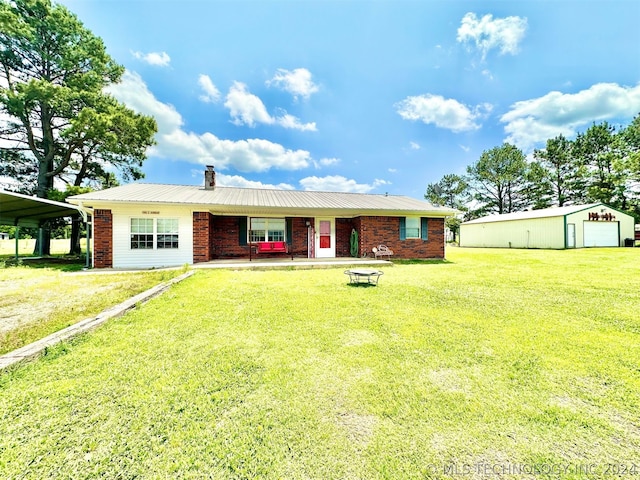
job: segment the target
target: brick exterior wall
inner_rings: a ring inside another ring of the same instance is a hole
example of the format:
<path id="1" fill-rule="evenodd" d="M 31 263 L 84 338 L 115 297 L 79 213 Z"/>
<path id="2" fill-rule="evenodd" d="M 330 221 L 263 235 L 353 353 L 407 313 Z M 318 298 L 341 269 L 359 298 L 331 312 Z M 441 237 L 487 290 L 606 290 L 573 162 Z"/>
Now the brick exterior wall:
<path id="1" fill-rule="evenodd" d="M 336 236 L 336 257 L 351 257 L 350 247 L 352 229 L 356 227 L 354 219 L 336 218 L 335 222 Z"/>
<path id="2" fill-rule="evenodd" d="M 96 209 L 93 215 L 94 237 L 94 268 L 111 268 L 113 265 L 113 219 L 111 210 L 100 209 Z"/>
<path id="3" fill-rule="evenodd" d="M 211 259 L 238 258 L 249 258 L 249 245 L 240 245 L 240 230 L 241 219 L 249 219 L 246 217 L 228 216 L 212 216 L 212 238 L 211 242 L 213 246 Z M 308 220 L 313 226 L 313 218 L 291 217 L 293 238 L 292 243 L 289 247 L 289 256 L 293 252 L 293 256 L 303 257 L 307 258 L 307 252 L 308 230 L 306 223 Z M 260 258 L 281 258 L 287 255 L 282 253 L 268 254 L 259 254 Z M 252 256 L 256 256 L 255 247 Z"/>
<path id="4" fill-rule="evenodd" d="M 336 217 L 336 257 L 350 257 L 350 244 L 351 232 L 354 227 L 359 234 L 359 256 L 373 256 L 372 248 L 380 244 L 385 244 L 394 251 L 394 258 L 444 258 L 444 219 L 428 218 L 428 240 L 414 239 L 400 240 L 400 217 L 367 216 L 348 219 Z M 246 217 L 228 216 L 214 216 L 206 212 L 194 212 L 194 263 L 227 258 L 249 258 L 249 245 L 240 245 L 240 226 Z M 308 229 L 306 222 L 314 226 L 314 218 L 295 218 L 291 218 L 293 235 L 289 254 L 298 257 L 307 257 Z M 274 254 L 258 254 L 260 258 L 276 257 L 281 258 L 286 255 L 282 253 Z M 252 256 L 257 256 L 254 249 Z"/>
<path id="5" fill-rule="evenodd" d="M 384 244 L 394 251 L 394 258 L 444 258 L 444 219 L 438 218 L 428 218 L 428 240 L 414 239 L 400 240 L 400 217 L 384 217 L 372 216 L 370 217 L 359 217 L 360 223 L 358 230 L 360 234 L 360 254 L 365 253 L 369 256 L 373 256 L 372 248 L 380 244 Z"/>
<path id="6" fill-rule="evenodd" d="M 293 235 L 291 248 L 295 257 L 296 256 L 307 258 L 308 254 L 308 228 L 306 224 L 307 220 L 312 227 L 314 223 L 314 218 L 300 218 L 295 217 L 291 218 L 292 224 L 292 231 Z"/>
<path id="7" fill-rule="evenodd" d="M 213 216 L 212 224 L 213 239 L 213 243 L 212 259 L 237 258 L 249 257 L 249 249 L 248 245 L 241 246 L 239 243 L 239 237 L 240 217 L 230 216 Z"/>
<path id="8" fill-rule="evenodd" d="M 193 263 L 206 262 L 212 260 L 213 232 L 213 216 L 208 212 L 193 212 Z"/>

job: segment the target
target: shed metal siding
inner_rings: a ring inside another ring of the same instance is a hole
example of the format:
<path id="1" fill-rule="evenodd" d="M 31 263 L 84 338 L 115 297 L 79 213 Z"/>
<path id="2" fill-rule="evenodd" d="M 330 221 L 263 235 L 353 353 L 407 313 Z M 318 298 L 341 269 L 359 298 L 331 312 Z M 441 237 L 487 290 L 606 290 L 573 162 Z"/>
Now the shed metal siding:
<path id="1" fill-rule="evenodd" d="M 589 221 L 589 213 L 605 214 L 609 213 L 615 216 L 615 222 L 619 223 L 620 237 L 620 246 L 624 245 L 624 239 L 634 237 L 634 220 L 631 216 L 601 204 L 591 204 L 559 208 L 555 209 L 559 215 L 552 216 L 554 209 L 547 209 L 543 211 L 520 212 L 503 216 L 492 216 L 461 224 L 460 237 L 460 245 L 466 247 L 529 248 L 563 249 L 567 247 L 567 225 L 571 224 L 575 225 L 575 248 L 584 248 L 584 224 Z M 538 214 L 538 218 L 517 218 L 520 217 L 531 217 Z"/>
<path id="2" fill-rule="evenodd" d="M 589 221 L 589 213 L 593 212 L 601 214 L 604 213 L 609 213 L 615 216 L 615 221 L 619 222 L 620 238 L 620 246 L 624 246 L 624 238 L 634 238 L 634 221 L 633 217 L 601 204 L 595 207 L 589 208 L 582 211 L 567 215 L 567 223 L 574 223 L 576 226 L 576 248 L 584 248 L 584 222 Z"/>
<path id="3" fill-rule="evenodd" d="M 466 247 L 527 248 L 563 249 L 565 245 L 563 217 L 548 217 L 542 218 L 483 223 L 461 224 L 460 245 Z"/>

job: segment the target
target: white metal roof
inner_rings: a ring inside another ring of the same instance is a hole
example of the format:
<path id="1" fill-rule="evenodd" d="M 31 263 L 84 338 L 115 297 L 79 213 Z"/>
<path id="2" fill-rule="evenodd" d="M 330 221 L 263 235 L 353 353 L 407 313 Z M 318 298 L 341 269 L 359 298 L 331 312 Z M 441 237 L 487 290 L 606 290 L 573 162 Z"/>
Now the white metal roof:
<path id="1" fill-rule="evenodd" d="M 472 224 L 487 223 L 520 220 L 551 217 L 564 216 L 584 210 L 605 205 L 601 203 L 591 203 L 593 204 L 574 205 L 570 206 L 556 207 L 536 210 L 524 211 L 498 215 L 490 215 L 462 223 L 464 224 Z"/>
<path id="2" fill-rule="evenodd" d="M 51 219 L 71 216 L 79 213 L 79 209 L 76 206 L 51 200 L 0 190 L 0 225 L 16 225 L 28 227 L 38 227 L 41 221 Z"/>
<path id="3" fill-rule="evenodd" d="M 372 215 L 415 214 L 443 217 L 455 214 L 456 210 L 446 207 L 435 206 L 427 202 L 404 196 L 334 192 L 328 192 L 219 187 L 209 190 L 201 186 L 132 183 L 114 188 L 73 196 L 66 199 L 71 203 L 91 207 L 104 207 L 110 204 L 127 203 L 149 204 L 186 205 L 208 209 L 223 214 L 276 212 L 301 215 L 316 214 Z"/>

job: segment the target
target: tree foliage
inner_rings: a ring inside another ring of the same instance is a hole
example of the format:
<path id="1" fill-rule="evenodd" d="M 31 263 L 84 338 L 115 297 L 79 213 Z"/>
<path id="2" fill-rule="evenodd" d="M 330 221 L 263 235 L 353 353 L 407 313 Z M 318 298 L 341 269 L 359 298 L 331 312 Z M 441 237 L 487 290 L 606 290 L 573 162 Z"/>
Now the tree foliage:
<path id="1" fill-rule="evenodd" d="M 528 209 L 535 209 L 576 204 L 601 202 L 634 216 L 640 222 L 640 114 L 628 126 L 617 128 L 607 122 L 595 123 L 584 132 L 578 133 L 574 141 L 560 135 L 546 141 L 545 148 L 533 150 L 533 159 L 528 161 L 522 152 L 514 146 L 507 143 L 483 152 L 479 160 L 467 168 L 467 176 L 446 175 L 438 182 L 428 185 L 425 197 L 435 203 L 451 206 L 466 212 L 465 220 L 493 213 L 508 213 Z M 460 186 L 467 182 L 468 190 L 455 191 L 454 186 Z M 464 205 L 454 205 L 460 201 Z"/>
<path id="2" fill-rule="evenodd" d="M 546 148 L 534 150 L 534 157 L 536 161 L 532 165 L 537 165 L 541 169 L 540 175 L 532 180 L 539 190 L 549 197 L 545 203 L 546 208 L 553 205 L 562 206 L 584 201 L 585 178 L 584 170 L 574 155 L 573 142 L 560 135 L 546 141 Z"/>
<path id="3" fill-rule="evenodd" d="M 469 211 L 467 205 L 470 198 L 469 185 L 466 178 L 462 176 L 454 174 L 447 174 L 439 182 L 428 185 L 425 197 L 428 201 L 436 205 L 441 205 L 451 207 L 463 212 Z M 460 227 L 461 219 L 457 217 L 449 217 L 445 220 L 445 224 L 453 234 L 453 240 L 455 241 Z"/>
<path id="4" fill-rule="evenodd" d="M 0 110 L 9 120 L 0 125 L 0 138 L 4 146 L 0 151 L 0 173 L 12 177 L 42 198 L 46 198 L 54 186 L 55 177 L 76 186 L 103 176 L 105 171 L 118 170 L 126 180 L 142 178 L 141 166 L 157 128 L 152 118 L 137 114 L 103 92 L 105 87 L 120 80 L 124 69 L 109 56 L 101 39 L 85 28 L 75 15 L 59 4 L 51 4 L 50 0 L 0 0 Z"/>
<path id="5" fill-rule="evenodd" d="M 501 146 L 484 151 L 478 161 L 467 168 L 469 182 L 474 193 L 473 197 L 482 207 L 483 213 L 508 213 L 520 210 L 526 204 L 525 179 L 527 165 L 525 157 L 521 150 L 513 145 L 506 143 Z"/>

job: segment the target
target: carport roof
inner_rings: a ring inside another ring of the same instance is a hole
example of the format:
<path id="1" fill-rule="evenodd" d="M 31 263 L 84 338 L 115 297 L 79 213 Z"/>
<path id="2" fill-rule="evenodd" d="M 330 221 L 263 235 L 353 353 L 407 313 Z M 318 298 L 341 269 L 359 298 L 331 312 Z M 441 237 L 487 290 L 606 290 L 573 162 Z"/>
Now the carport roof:
<path id="1" fill-rule="evenodd" d="M 41 221 L 51 219 L 71 216 L 80 213 L 80 208 L 70 204 L 25 195 L 17 193 L 0 190 L 0 225 L 8 225 L 30 227 L 38 227 Z"/>

